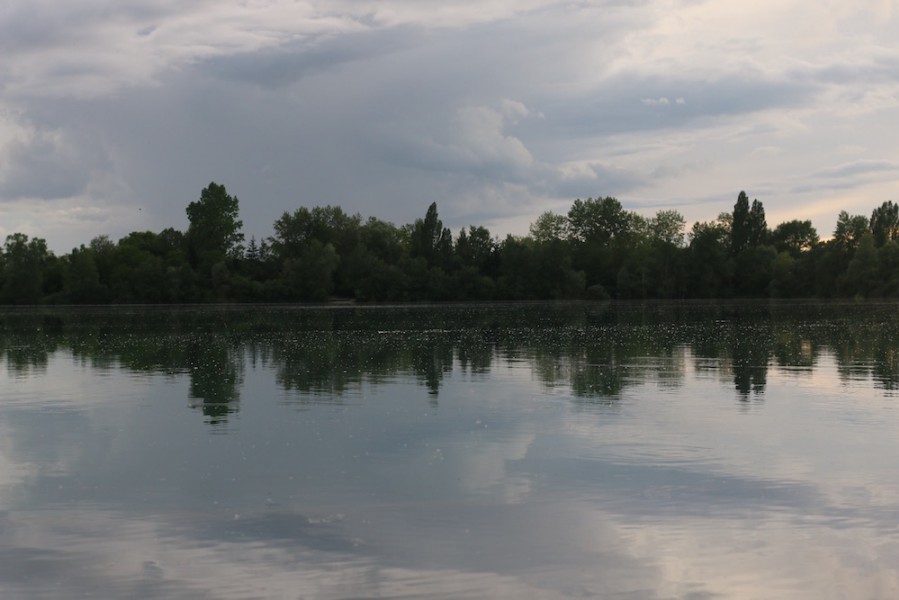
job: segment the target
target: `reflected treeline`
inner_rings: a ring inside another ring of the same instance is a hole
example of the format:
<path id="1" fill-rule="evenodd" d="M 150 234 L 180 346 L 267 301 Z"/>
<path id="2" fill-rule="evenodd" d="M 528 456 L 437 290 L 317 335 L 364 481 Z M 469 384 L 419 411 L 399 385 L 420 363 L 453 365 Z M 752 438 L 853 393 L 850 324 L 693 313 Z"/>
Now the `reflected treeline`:
<path id="1" fill-rule="evenodd" d="M 188 403 L 202 412 L 210 424 L 222 423 L 237 409 L 246 367 L 270 369 L 291 402 L 341 402 L 347 390 L 412 377 L 420 382 L 435 403 L 445 377 L 455 371 L 475 377 L 505 364 L 526 363 L 544 387 L 566 387 L 578 403 L 614 403 L 630 385 L 678 386 L 688 370 L 731 383 L 741 399 L 764 394 L 769 365 L 800 374 L 810 374 L 824 351 L 833 356 L 842 379 L 870 379 L 881 389 L 894 390 L 899 386 L 899 329 L 893 304 L 688 303 L 642 304 L 608 303 L 516 304 L 317 308 L 299 307 L 229 307 L 21 310 L 0 312 L 0 356 L 13 377 L 40 374 L 54 354 L 64 350 L 90 369 L 126 369 L 133 372 L 188 379 Z"/>

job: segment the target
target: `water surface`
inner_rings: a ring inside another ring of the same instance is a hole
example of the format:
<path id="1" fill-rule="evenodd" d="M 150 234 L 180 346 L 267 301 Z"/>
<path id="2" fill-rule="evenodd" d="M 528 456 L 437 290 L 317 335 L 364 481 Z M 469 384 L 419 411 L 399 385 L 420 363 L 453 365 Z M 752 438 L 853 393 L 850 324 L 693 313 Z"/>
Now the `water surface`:
<path id="1" fill-rule="evenodd" d="M 899 323 L 896 304 L 567 304 L 309 308 L 247 307 L 0 310 L 0 594 L 1 598 L 486 598 L 886 598 L 899 596 L 899 354 Z"/>

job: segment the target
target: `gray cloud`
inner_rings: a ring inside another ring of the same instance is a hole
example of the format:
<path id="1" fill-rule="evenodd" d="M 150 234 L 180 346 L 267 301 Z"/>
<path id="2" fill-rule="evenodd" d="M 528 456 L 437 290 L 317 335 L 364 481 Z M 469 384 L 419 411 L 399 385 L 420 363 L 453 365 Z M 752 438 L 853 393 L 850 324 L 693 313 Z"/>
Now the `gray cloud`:
<path id="1" fill-rule="evenodd" d="M 282 88 L 298 82 L 312 72 L 320 72 L 345 63 L 360 61 L 369 62 L 381 55 L 409 49 L 414 45 L 422 43 L 421 34 L 409 27 L 391 27 L 379 30 L 366 30 L 337 37 L 318 35 L 257 51 L 214 57 L 204 62 L 201 68 L 204 74 L 211 77 L 258 85 L 268 88 Z"/>
<path id="2" fill-rule="evenodd" d="M 892 181 L 899 172 L 899 163 L 890 161 L 870 160 L 858 160 L 828 168 L 811 174 L 804 178 L 807 182 L 794 187 L 790 190 L 797 193 L 813 192 L 830 189 L 844 190 L 851 189 L 868 183 L 880 181 Z"/>
<path id="3" fill-rule="evenodd" d="M 142 207 L 141 215 L 116 221 L 114 238 L 132 228 L 184 227 L 184 208 L 211 179 L 225 184 L 244 201 L 247 235 L 268 235 L 275 217 L 302 204 L 331 204 L 401 223 L 415 220 L 433 200 L 454 228 L 487 216 L 502 230 L 578 196 L 617 195 L 627 206 L 704 205 L 723 190 L 722 210 L 733 204 L 730 191 L 743 187 L 788 194 L 781 201 L 800 204 L 829 191 L 841 194 L 872 182 L 887 185 L 885 173 L 836 177 L 821 173 L 820 164 L 848 164 L 860 157 L 893 163 L 898 149 L 881 135 L 894 103 L 896 61 L 889 37 L 821 39 L 806 47 L 784 37 L 782 58 L 771 40 L 785 25 L 771 21 L 771 35 L 725 36 L 720 28 L 731 16 L 711 3 L 681 2 L 673 11 L 652 1 L 563 3 L 537 0 L 510 6 L 498 0 L 474 7 L 460 1 L 438 10 L 412 2 L 272 3 L 235 5 L 141 1 L 127 4 L 81 0 L 60 6 L 15 1 L 0 18 L 0 43 L 6 55 L 0 92 L 0 206 L 25 196 L 119 209 Z M 527 115 L 505 115 L 508 100 L 527 107 Z M 765 20 L 763 14 L 748 10 L 750 32 Z M 4 220 L 14 229 L 34 219 Z M 71 231 L 85 240 L 102 231 Z M 761 147 L 777 149 L 778 155 L 755 153 Z M 24 138 L 13 132 L 23 128 L 35 132 Z M 809 147 L 827 148 L 826 154 L 806 152 Z M 795 173 L 813 174 L 798 183 Z"/>
<path id="4" fill-rule="evenodd" d="M 882 160 L 859 160 L 823 170 L 816 174 L 817 177 L 839 178 L 881 173 L 894 173 L 899 171 L 899 163 Z"/>
<path id="5" fill-rule="evenodd" d="M 0 203 L 24 199 L 51 200 L 78 196 L 86 191 L 92 180 L 92 172 L 97 168 L 110 168 L 109 157 L 105 155 L 102 148 L 88 138 L 70 135 L 66 132 L 46 130 L 29 132 L 26 139 L 19 139 L 7 144 L 0 156 Z"/>
<path id="6" fill-rule="evenodd" d="M 618 134 L 651 130 L 684 128 L 699 121 L 717 118 L 737 118 L 755 112 L 778 108 L 782 109 L 799 106 L 811 99 L 819 91 L 815 83 L 799 83 L 759 73 L 747 73 L 712 79 L 700 79 L 669 77 L 649 78 L 628 74 L 612 78 L 605 82 L 603 88 L 576 99 L 569 98 L 559 99 L 562 103 L 548 102 L 544 110 L 549 122 L 559 128 L 559 134 L 574 137 Z M 578 108 L 574 112 L 569 108 L 572 104 Z"/>
<path id="7" fill-rule="evenodd" d="M 844 86 L 850 83 L 858 84 L 883 82 L 896 83 L 899 70 L 899 59 L 894 54 L 859 57 L 855 62 L 843 62 L 825 65 L 819 68 L 791 70 L 790 77 L 797 79 L 810 80 L 840 86 Z"/>

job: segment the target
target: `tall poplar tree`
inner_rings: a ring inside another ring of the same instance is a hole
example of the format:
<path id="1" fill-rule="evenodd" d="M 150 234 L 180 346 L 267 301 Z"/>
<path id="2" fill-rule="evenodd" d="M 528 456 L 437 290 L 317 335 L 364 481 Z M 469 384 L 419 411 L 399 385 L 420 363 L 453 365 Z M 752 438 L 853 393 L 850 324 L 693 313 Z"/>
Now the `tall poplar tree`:
<path id="1" fill-rule="evenodd" d="M 737 255 L 748 246 L 750 231 L 750 208 L 748 196 L 744 191 L 740 191 L 737 201 L 734 206 L 731 227 L 731 250 L 732 254 Z"/>
<path id="2" fill-rule="evenodd" d="M 756 199 L 752 202 L 748 217 L 748 246 L 759 246 L 766 243 L 768 234 L 764 208 L 762 203 Z"/>
<path id="3" fill-rule="evenodd" d="M 239 218 L 239 199 L 228 194 L 224 186 L 211 182 L 208 187 L 202 190 L 199 201 L 192 202 L 187 206 L 186 211 L 190 224 L 187 233 L 187 239 L 189 259 L 193 267 L 209 267 L 228 258 L 236 258 L 241 255 L 243 250 L 241 244 L 244 238 L 241 232 L 242 222 Z"/>
<path id="4" fill-rule="evenodd" d="M 876 247 L 881 247 L 889 241 L 899 238 L 899 205 L 895 204 L 891 201 L 886 201 L 881 206 L 874 209 L 870 221 L 870 228 L 873 235 Z"/>
<path id="5" fill-rule="evenodd" d="M 452 251 L 452 238 L 451 231 L 444 227 L 438 216 L 436 201 L 429 206 L 424 219 L 417 219 L 411 228 L 410 245 L 410 256 L 424 258 L 429 266 L 442 266 L 442 263 Z"/>

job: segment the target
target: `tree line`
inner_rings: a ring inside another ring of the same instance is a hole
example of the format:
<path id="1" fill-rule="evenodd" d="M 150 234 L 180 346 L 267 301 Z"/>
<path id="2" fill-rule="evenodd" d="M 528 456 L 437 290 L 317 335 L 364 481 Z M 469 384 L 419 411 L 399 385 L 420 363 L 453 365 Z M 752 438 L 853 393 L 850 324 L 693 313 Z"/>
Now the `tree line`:
<path id="1" fill-rule="evenodd" d="M 0 304 L 202 303 L 207 302 L 323 302 L 333 299 L 384 302 L 569 299 L 810 298 L 899 296 L 899 205 L 886 200 L 869 217 L 841 212 L 831 238 L 823 242 L 809 220 L 790 220 L 769 229 L 763 204 L 740 192 L 732 211 L 705 222 L 696 222 L 687 233 L 685 219 L 677 210 L 660 210 L 651 218 L 626 210 L 615 197 L 575 199 L 567 214 L 544 212 L 531 224 L 528 236 L 493 237 L 486 227 L 472 225 L 454 233 L 441 222 L 434 202 L 423 217 L 401 227 L 374 217 L 347 214 L 337 206 L 301 207 L 276 219 L 271 237 L 244 239 L 238 199 L 213 181 L 186 207 L 188 230 L 135 231 L 115 242 L 103 234 L 59 257 L 49 250 L 45 240 L 17 233 L 7 236 L 0 257 Z"/>

